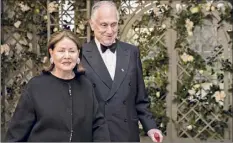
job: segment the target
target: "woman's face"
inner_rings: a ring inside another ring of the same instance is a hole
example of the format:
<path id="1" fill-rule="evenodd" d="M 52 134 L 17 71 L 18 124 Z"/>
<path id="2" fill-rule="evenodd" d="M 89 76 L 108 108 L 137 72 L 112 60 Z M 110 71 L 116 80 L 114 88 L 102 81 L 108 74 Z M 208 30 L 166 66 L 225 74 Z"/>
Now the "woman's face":
<path id="1" fill-rule="evenodd" d="M 53 59 L 54 67 L 54 69 L 58 72 L 71 72 L 73 70 L 77 63 L 77 59 L 79 58 L 79 51 L 76 44 L 70 39 L 65 37 L 66 38 L 64 38 L 55 44 L 54 49 L 49 49 L 50 54 Z"/>

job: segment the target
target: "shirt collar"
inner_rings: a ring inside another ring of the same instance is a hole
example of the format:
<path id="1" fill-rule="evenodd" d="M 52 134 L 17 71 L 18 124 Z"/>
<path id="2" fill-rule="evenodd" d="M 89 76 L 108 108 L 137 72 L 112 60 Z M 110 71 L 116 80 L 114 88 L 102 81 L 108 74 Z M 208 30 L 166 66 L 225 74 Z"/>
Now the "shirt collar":
<path id="1" fill-rule="evenodd" d="M 101 48 L 100 42 L 98 41 L 96 37 L 94 39 L 98 49 L 100 53 L 102 53 Z M 115 40 L 113 43 L 115 43 L 117 41 Z"/>

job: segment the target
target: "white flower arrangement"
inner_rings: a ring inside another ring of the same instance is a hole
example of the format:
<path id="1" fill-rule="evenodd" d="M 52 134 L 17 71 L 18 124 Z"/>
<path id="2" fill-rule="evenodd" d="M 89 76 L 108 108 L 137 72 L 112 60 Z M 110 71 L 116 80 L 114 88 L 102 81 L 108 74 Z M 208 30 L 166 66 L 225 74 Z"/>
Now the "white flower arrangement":
<path id="1" fill-rule="evenodd" d="M 189 95 L 188 100 L 191 102 L 199 102 L 201 100 L 207 100 L 207 96 L 210 92 L 211 94 L 211 87 L 215 85 L 215 84 L 208 82 L 204 83 L 198 84 L 193 85 L 191 89 L 189 90 L 188 91 Z M 220 83 L 216 85 L 219 86 L 220 91 L 215 91 L 215 93 L 213 93 L 212 98 L 215 98 L 215 101 L 221 106 L 225 105 L 224 104 L 224 100 L 226 96 L 226 95 L 224 91 L 222 91 L 224 87 L 224 84 L 223 83 Z"/>

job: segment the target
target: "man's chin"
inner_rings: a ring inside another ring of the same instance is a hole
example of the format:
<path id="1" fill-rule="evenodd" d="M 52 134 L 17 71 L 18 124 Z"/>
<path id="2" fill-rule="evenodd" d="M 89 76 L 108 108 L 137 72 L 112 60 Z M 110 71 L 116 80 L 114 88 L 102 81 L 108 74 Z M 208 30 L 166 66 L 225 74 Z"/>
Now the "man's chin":
<path id="1" fill-rule="evenodd" d="M 105 42 L 103 42 L 103 45 L 108 46 L 113 45 L 111 44 L 115 43 L 115 40 L 111 41 Z"/>

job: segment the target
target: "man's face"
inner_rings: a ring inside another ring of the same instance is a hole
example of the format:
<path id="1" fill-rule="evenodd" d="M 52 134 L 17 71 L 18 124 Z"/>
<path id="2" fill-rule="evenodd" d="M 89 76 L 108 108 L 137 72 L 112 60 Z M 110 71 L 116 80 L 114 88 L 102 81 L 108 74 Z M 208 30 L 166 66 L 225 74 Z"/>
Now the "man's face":
<path id="1" fill-rule="evenodd" d="M 115 40 L 117 36 L 118 28 L 118 22 L 116 10 L 114 7 L 108 6 L 102 6 L 98 9 L 97 10 L 95 16 L 95 18 L 90 21 L 90 24 L 95 36 L 100 43 L 106 46 L 108 46 L 112 44 Z"/>

